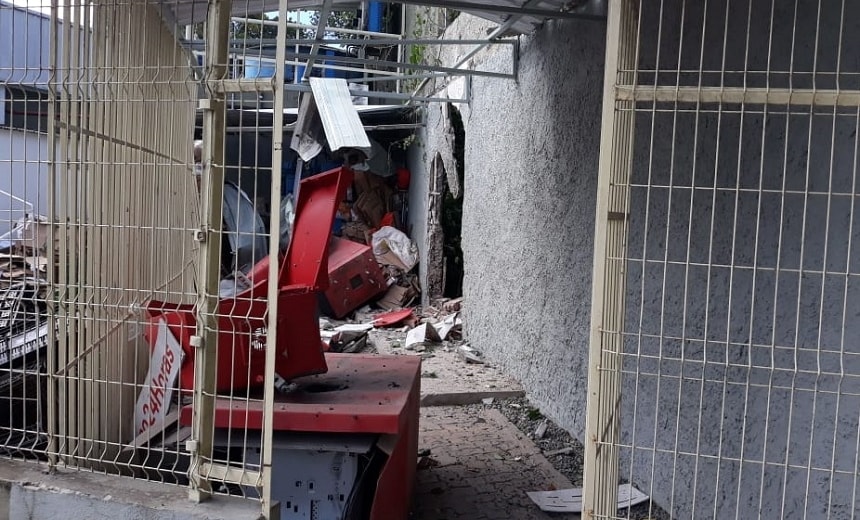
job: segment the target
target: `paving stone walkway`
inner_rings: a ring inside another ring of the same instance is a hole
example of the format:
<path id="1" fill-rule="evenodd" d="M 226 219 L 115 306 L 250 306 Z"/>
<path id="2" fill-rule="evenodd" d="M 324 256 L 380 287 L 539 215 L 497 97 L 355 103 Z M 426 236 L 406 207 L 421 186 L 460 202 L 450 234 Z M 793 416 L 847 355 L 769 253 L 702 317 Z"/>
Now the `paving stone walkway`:
<path id="1" fill-rule="evenodd" d="M 481 520 L 567 520 L 579 519 L 578 515 L 546 514 L 539 510 L 526 495 L 527 491 L 570 488 L 570 482 L 553 467 L 531 440 L 525 436 L 497 410 L 471 407 L 427 407 L 421 409 L 420 448 L 430 450 L 430 456 L 419 464 L 413 511 L 413 520 L 456 520 L 460 519 Z"/>

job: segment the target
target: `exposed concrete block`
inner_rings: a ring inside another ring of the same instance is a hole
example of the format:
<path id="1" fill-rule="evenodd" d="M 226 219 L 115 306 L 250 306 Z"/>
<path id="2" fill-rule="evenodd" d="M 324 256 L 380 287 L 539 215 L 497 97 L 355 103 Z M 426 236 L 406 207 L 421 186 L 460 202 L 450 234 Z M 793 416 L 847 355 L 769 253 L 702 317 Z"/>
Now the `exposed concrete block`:
<path id="1" fill-rule="evenodd" d="M 19 520 L 63 519 L 112 520 L 258 520 L 261 516 L 260 503 L 225 497 L 215 497 L 209 501 L 199 504 L 189 501 L 186 487 L 175 486 L 94 473 L 60 470 L 48 475 L 43 464 L 11 461 L 0 466 L 0 519 Z"/>

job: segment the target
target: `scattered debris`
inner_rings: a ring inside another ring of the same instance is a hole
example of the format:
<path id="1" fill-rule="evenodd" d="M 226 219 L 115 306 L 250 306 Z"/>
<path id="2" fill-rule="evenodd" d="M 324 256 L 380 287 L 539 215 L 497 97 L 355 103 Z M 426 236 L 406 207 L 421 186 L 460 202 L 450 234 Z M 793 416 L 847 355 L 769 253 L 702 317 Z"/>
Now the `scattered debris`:
<path id="1" fill-rule="evenodd" d="M 438 378 L 438 374 L 435 372 L 423 372 L 421 375 L 422 378 L 429 378 L 434 379 Z"/>
<path id="2" fill-rule="evenodd" d="M 535 430 L 534 434 L 534 438 L 539 440 L 543 438 L 546 433 L 548 426 L 548 419 L 544 418 Z"/>
<path id="3" fill-rule="evenodd" d="M 411 286 L 392 285 L 382 297 L 381 299 L 377 300 L 376 305 L 385 310 L 391 311 L 401 309 L 408 306 L 414 301 L 418 294 L 415 288 Z"/>
<path id="4" fill-rule="evenodd" d="M 575 451 L 575 447 L 566 447 L 560 449 L 547 451 L 543 453 L 545 457 L 549 458 L 554 456 L 571 454 Z"/>
<path id="5" fill-rule="evenodd" d="M 418 249 L 414 242 L 402 232 L 390 226 L 384 226 L 374 233 L 372 237 L 373 252 L 379 264 L 395 266 L 405 272 L 411 271 L 419 261 Z"/>
<path id="6" fill-rule="evenodd" d="M 363 351 L 367 345 L 367 332 L 362 330 L 357 331 L 338 331 L 329 341 L 329 351 L 337 353 L 355 353 Z"/>
<path id="7" fill-rule="evenodd" d="M 437 460 L 432 458 L 428 456 L 422 456 L 418 461 L 417 466 L 417 470 L 423 470 L 428 469 L 439 466 L 441 464 Z"/>
<path id="8" fill-rule="evenodd" d="M 434 327 L 424 323 L 411 330 L 407 335 L 405 342 L 405 347 L 408 349 L 413 349 L 417 346 L 426 343 L 438 343 L 442 341 Z"/>
<path id="9" fill-rule="evenodd" d="M 483 356 L 481 352 L 473 348 L 468 345 L 462 345 L 458 347 L 457 351 L 461 358 L 467 363 L 484 364 Z"/>
<path id="10" fill-rule="evenodd" d="M 462 302 L 463 298 L 460 297 L 455 299 L 449 300 L 442 304 L 442 310 L 449 313 L 456 312 L 461 310 Z"/>
<path id="11" fill-rule="evenodd" d="M 411 308 L 397 311 L 393 311 L 381 314 L 375 317 L 372 322 L 373 326 L 378 327 L 389 327 L 397 325 L 405 321 L 407 322 L 416 318 Z"/>
<path id="12" fill-rule="evenodd" d="M 492 397 L 488 397 L 490 398 L 486 398 L 482 399 L 482 403 L 488 405 L 489 405 L 493 404 L 495 399 Z"/>
<path id="13" fill-rule="evenodd" d="M 375 324 L 371 323 L 359 323 L 355 324 L 351 323 L 347 323 L 334 328 L 333 330 L 336 332 L 365 332 L 373 329 Z"/>
<path id="14" fill-rule="evenodd" d="M 571 489 L 547 491 L 527 492 L 528 497 L 543 511 L 554 513 L 581 513 L 583 504 L 583 488 L 571 488 Z M 629 484 L 623 484 L 618 486 L 618 509 L 630 507 L 649 500 L 649 497 Z"/>
<path id="15" fill-rule="evenodd" d="M 334 325 L 329 321 L 324 318 L 320 318 L 319 321 L 319 327 L 321 331 L 330 330 L 334 329 Z"/>
<path id="16" fill-rule="evenodd" d="M 459 332 L 462 328 L 462 321 L 459 317 L 459 313 L 454 313 L 442 319 L 442 321 L 433 325 L 436 329 L 439 337 L 443 340 L 449 339 L 449 338 L 455 331 Z"/>

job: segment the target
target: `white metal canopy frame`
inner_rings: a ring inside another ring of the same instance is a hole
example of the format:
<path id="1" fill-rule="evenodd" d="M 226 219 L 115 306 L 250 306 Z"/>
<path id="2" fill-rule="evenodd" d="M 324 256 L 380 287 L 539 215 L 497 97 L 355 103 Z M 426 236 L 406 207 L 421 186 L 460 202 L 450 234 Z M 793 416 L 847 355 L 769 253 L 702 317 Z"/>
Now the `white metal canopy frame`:
<path id="1" fill-rule="evenodd" d="M 452 100 L 420 95 L 423 87 L 431 80 L 467 76 L 483 76 L 515 79 L 517 70 L 518 40 L 512 36 L 530 32 L 551 18 L 605 18 L 605 0 L 570 1 L 546 0 L 521 0 L 460 2 L 452 0 L 438 0 L 397 2 L 401 4 L 461 10 L 499 23 L 499 27 L 485 38 L 469 40 L 436 38 L 437 35 L 411 37 L 402 31 L 398 34 L 325 26 L 329 13 L 341 9 L 356 9 L 360 2 L 332 0 L 295 0 L 288 3 L 288 9 L 314 10 L 321 14 L 317 26 L 293 22 L 286 25 L 291 36 L 282 42 L 288 47 L 285 56 L 287 65 L 303 67 L 285 82 L 283 87 L 292 92 L 308 92 L 308 86 L 302 82 L 315 70 L 353 72 L 363 77 L 351 77 L 352 95 L 390 102 L 444 102 Z M 157 6 L 166 24 L 171 27 L 183 47 L 191 51 L 201 51 L 206 45 L 205 39 L 195 39 L 194 34 L 182 28 L 205 20 L 208 3 L 201 0 L 156 1 L 152 4 Z M 250 59 L 274 66 L 277 49 L 276 40 L 270 37 L 250 38 L 246 35 L 231 38 L 229 56 L 234 65 Z M 278 28 L 278 20 L 260 20 L 257 15 L 277 9 L 278 2 L 252 0 L 232 2 L 230 6 L 231 22 L 259 27 Z M 461 46 L 470 48 L 456 64 L 447 67 L 428 59 L 408 59 L 408 50 L 417 46 L 435 49 L 445 46 Z M 471 58 L 489 46 L 505 48 L 512 61 L 508 71 L 484 70 L 468 65 Z M 220 82 L 217 87 L 232 95 L 257 91 L 254 80 L 241 80 L 237 75 L 228 82 Z M 320 58 L 323 46 L 348 46 L 359 50 L 352 55 L 334 53 Z M 387 57 L 378 56 L 369 49 L 396 47 L 396 55 Z M 402 90 L 418 80 L 420 85 L 410 93 Z M 362 84 L 373 90 L 356 88 Z M 397 82 L 393 89 L 389 82 Z"/>
<path id="2" fill-rule="evenodd" d="M 596 222 L 584 480 L 584 514 L 589 518 L 631 518 L 644 512 L 616 507 L 618 483 L 630 482 L 652 497 L 648 517 L 703 518 L 802 518 L 855 519 L 860 508 L 860 349 L 857 344 L 860 297 L 856 209 L 860 157 L 860 2 L 742 0 L 719 2 L 611 0 L 609 7 L 605 83 Z"/>

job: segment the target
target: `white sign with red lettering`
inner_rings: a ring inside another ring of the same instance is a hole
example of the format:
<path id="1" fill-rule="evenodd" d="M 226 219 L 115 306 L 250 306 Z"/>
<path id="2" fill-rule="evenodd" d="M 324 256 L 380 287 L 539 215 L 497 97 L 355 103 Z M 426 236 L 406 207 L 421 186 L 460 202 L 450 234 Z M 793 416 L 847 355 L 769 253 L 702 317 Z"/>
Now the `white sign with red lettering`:
<path id="1" fill-rule="evenodd" d="M 150 430 L 163 429 L 165 417 L 170 407 L 174 385 L 178 375 L 182 360 L 183 352 L 180 345 L 169 329 L 165 321 L 160 319 L 155 345 L 151 354 L 150 366 L 145 382 L 138 399 L 135 411 L 135 435 L 138 436 Z"/>

